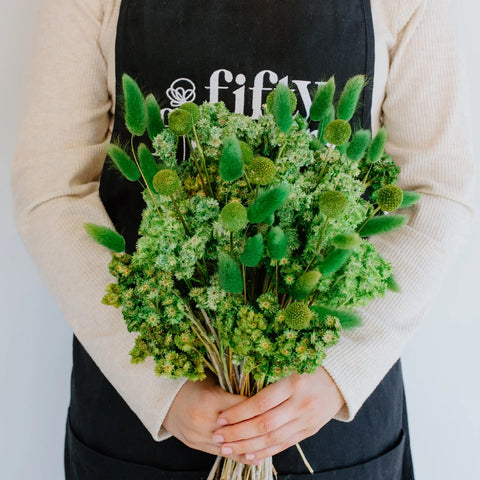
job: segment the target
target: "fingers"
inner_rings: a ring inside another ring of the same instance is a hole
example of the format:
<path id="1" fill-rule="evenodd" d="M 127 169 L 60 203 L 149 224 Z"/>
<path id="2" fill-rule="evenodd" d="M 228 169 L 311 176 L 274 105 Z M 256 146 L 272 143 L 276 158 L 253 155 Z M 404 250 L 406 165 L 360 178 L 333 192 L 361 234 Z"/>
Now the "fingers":
<path id="1" fill-rule="evenodd" d="M 220 413 L 217 421 L 218 425 L 228 425 L 238 423 L 262 414 L 282 403 L 290 397 L 290 391 L 285 382 L 280 381 L 266 387 L 254 396 Z"/>

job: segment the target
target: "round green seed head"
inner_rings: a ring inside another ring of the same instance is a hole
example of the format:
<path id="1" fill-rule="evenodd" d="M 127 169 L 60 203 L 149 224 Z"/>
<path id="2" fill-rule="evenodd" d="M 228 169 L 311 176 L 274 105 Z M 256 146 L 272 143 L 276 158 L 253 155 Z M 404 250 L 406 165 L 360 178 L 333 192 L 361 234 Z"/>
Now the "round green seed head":
<path id="1" fill-rule="evenodd" d="M 285 322 L 287 326 L 295 330 L 301 330 L 306 328 L 310 325 L 313 315 L 311 311 L 305 303 L 299 302 L 292 302 L 287 308 L 284 313 L 285 318 Z"/>
<path id="2" fill-rule="evenodd" d="M 395 185 L 387 185 L 380 188 L 377 193 L 377 204 L 383 211 L 388 212 L 394 211 L 400 207 L 403 201 L 403 190 L 399 187 Z"/>
<path id="3" fill-rule="evenodd" d="M 242 229 L 246 226 L 247 222 L 247 210 L 244 206 L 237 202 L 231 202 L 223 207 L 221 213 L 221 217 L 222 223 L 227 230 L 231 232 L 236 232 Z"/>
<path id="4" fill-rule="evenodd" d="M 261 185 L 266 185 L 270 183 L 274 180 L 276 173 L 276 169 L 274 163 L 268 158 L 259 156 L 254 158 L 249 164 L 247 169 L 247 173 L 249 178 L 253 183 Z"/>
<path id="5" fill-rule="evenodd" d="M 156 191 L 160 194 L 165 195 L 172 195 L 178 191 L 181 187 L 181 182 L 179 177 L 177 173 L 170 169 L 163 169 L 158 171 L 153 178 L 153 186 Z"/>
<path id="6" fill-rule="evenodd" d="M 329 143 L 336 145 L 343 145 L 349 141 L 351 134 L 351 127 L 349 123 L 340 119 L 331 121 L 325 128 L 324 135 L 325 140 Z"/>
<path id="7" fill-rule="evenodd" d="M 200 118 L 200 113 L 199 108 L 195 103 L 191 102 L 187 102 L 183 104 L 178 108 L 188 111 L 191 114 L 194 125 Z"/>
<path id="8" fill-rule="evenodd" d="M 321 213 L 331 218 L 335 218 L 341 215 L 347 205 L 348 201 L 344 194 L 338 191 L 326 191 L 320 196 L 319 203 L 319 208 Z"/>
<path id="9" fill-rule="evenodd" d="M 169 114 L 168 121 L 168 125 L 170 129 L 175 135 L 180 136 L 187 135 L 192 130 L 194 122 L 192 116 L 188 110 L 179 108 L 179 109 L 174 110 Z"/>

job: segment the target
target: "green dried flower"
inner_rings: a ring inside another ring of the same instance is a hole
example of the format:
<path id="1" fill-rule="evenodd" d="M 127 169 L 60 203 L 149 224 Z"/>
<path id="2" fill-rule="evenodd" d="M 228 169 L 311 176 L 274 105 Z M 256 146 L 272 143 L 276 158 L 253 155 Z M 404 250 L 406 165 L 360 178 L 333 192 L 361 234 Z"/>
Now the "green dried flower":
<path id="1" fill-rule="evenodd" d="M 387 134 L 386 129 L 382 127 L 372 141 L 369 148 L 368 153 L 368 158 L 371 163 L 377 162 L 381 157 L 383 155 L 387 138 Z"/>
<path id="2" fill-rule="evenodd" d="M 401 205 L 400 208 L 406 208 L 412 206 L 418 202 L 422 196 L 421 193 L 410 191 L 403 191 L 403 200 Z"/>
<path id="3" fill-rule="evenodd" d="M 349 141 L 351 134 L 351 127 L 349 123 L 341 119 L 337 119 L 330 122 L 325 128 L 324 133 L 324 137 L 327 142 L 331 144 L 338 145 L 343 145 Z"/>
<path id="4" fill-rule="evenodd" d="M 107 153 L 112 160 L 117 169 L 130 181 L 137 181 L 140 177 L 140 172 L 136 164 L 124 150 L 120 147 L 114 144 L 109 144 L 107 148 Z"/>
<path id="5" fill-rule="evenodd" d="M 147 126 L 147 109 L 143 95 L 138 85 L 133 78 L 126 74 L 122 74 L 122 84 L 124 97 L 125 121 L 127 128 L 132 135 L 141 136 L 143 135 Z"/>
<path id="6" fill-rule="evenodd" d="M 361 229 L 358 233 L 363 237 L 367 237 L 379 234 L 391 232 L 405 225 L 408 221 L 408 217 L 404 215 L 397 215 L 391 214 L 389 215 L 385 215 L 375 216 L 368 221 Z"/>
<path id="7" fill-rule="evenodd" d="M 346 330 L 355 328 L 361 325 L 362 321 L 361 317 L 357 314 L 353 312 L 349 312 L 340 310 L 336 310 L 321 306 L 313 306 L 312 309 L 318 316 L 320 321 L 326 321 L 333 317 L 337 317 L 340 322 L 342 328 Z"/>
<path id="8" fill-rule="evenodd" d="M 291 297 L 295 300 L 302 300 L 308 296 L 316 287 L 321 277 L 321 273 L 317 271 L 308 271 L 300 276 L 295 283 L 290 293 Z"/>
<path id="9" fill-rule="evenodd" d="M 271 258 L 278 261 L 285 257 L 287 250 L 287 238 L 284 232 L 280 227 L 277 226 L 270 229 L 267 238 L 267 249 Z"/>
<path id="10" fill-rule="evenodd" d="M 224 139 L 222 154 L 220 159 L 219 172 L 221 177 L 224 181 L 229 182 L 236 180 L 243 175 L 243 162 L 241 145 L 238 139 L 234 134 Z"/>
<path id="11" fill-rule="evenodd" d="M 365 75 L 356 75 L 348 80 L 339 99 L 337 109 L 337 118 L 347 121 L 350 121 L 356 111 L 360 96 L 365 85 Z"/>
<path id="12" fill-rule="evenodd" d="M 320 265 L 320 272 L 325 276 L 331 275 L 336 272 L 343 267 L 350 257 L 352 253 L 352 250 L 335 249 L 324 259 Z"/>
<path id="13" fill-rule="evenodd" d="M 162 119 L 159 105 L 153 94 L 149 94 L 145 99 L 147 114 L 148 121 L 147 125 L 147 129 L 150 140 L 153 140 L 159 134 L 163 131 L 165 127 Z"/>
<path id="14" fill-rule="evenodd" d="M 276 169 L 274 163 L 268 158 L 259 156 L 254 158 L 249 164 L 247 168 L 247 172 L 248 176 L 252 183 L 262 185 L 266 185 L 270 183 L 274 180 L 276 173 Z"/>
<path id="15" fill-rule="evenodd" d="M 285 318 L 285 322 L 288 327 L 296 330 L 300 330 L 305 329 L 309 326 L 313 316 L 312 312 L 307 305 L 301 302 L 292 302 L 287 308 L 284 312 Z"/>
<path id="16" fill-rule="evenodd" d="M 397 281 L 396 280 L 392 274 L 387 280 L 387 288 L 393 292 L 398 293 L 402 292 L 401 291 L 401 288 Z"/>
<path id="17" fill-rule="evenodd" d="M 357 232 L 352 232 L 348 233 L 345 233 L 337 235 L 332 239 L 332 244 L 336 247 L 343 250 L 350 250 L 356 248 L 362 241 L 360 237 Z"/>
<path id="18" fill-rule="evenodd" d="M 241 156 L 242 156 L 243 161 L 244 165 L 248 165 L 253 159 L 254 158 L 254 154 L 252 149 L 246 142 L 242 141 L 240 141 Z"/>
<path id="19" fill-rule="evenodd" d="M 251 223 L 261 223 L 268 217 L 281 207 L 288 197 L 289 193 L 289 186 L 286 184 L 282 184 L 272 187 L 259 194 L 255 201 L 248 207 L 248 218 Z"/>
<path id="20" fill-rule="evenodd" d="M 275 93 L 275 89 L 274 89 L 267 95 L 266 102 L 267 108 L 270 113 L 274 114 L 273 105 L 274 97 Z M 290 109 L 292 113 L 295 112 L 297 105 L 297 98 L 294 92 L 290 90 Z"/>
<path id="21" fill-rule="evenodd" d="M 247 210 L 244 206 L 237 202 L 231 202 L 224 206 L 221 212 L 221 217 L 222 223 L 227 230 L 231 232 L 237 232 L 245 227 L 248 221 L 247 218 Z"/>
<path id="22" fill-rule="evenodd" d="M 323 85 L 319 86 L 316 92 L 310 108 L 310 119 L 313 121 L 318 122 L 322 120 L 328 113 L 328 116 L 333 108 L 332 104 L 335 91 L 335 81 L 333 76 Z"/>
<path id="23" fill-rule="evenodd" d="M 284 134 L 289 130 L 291 126 L 293 121 L 292 117 L 291 104 L 291 92 L 287 85 L 282 84 L 278 84 L 274 90 L 273 97 L 272 113 L 279 128 Z"/>
<path id="24" fill-rule="evenodd" d="M 191 131 L 194 125 L 193 118 L 189 111 L 185 109 L 178 108 L 169 113 L 168 120 L 168 125 L 171 132 L 177 136 L 181 136 L 188 135 Z"/>
<path id="25" fill-rule="evenodd" d="M 198 105 L 192 102 L 187 102 L 182 104 L 179 108 L 187 111 L 191 114 L 193 123 L 194 124 L 199 120 L 200 116 L 200 111 Z"/>
<path id="26" fill-rule="evenodd" d="M 98 243 L 115 252 L 120 253 L 125 250 L 125 239 L 121 235 L 107 227 L 94 224 L 90 223 L 85 223 L 84 227 L 86 231 L 90 236 L 94 240 Z"/>
<path id="27" fill-rule="evenodd" d="M 153 184 L 153 179 L 155 175 L 158 171 L 158 167 L 156 162 L 152 154 L 145 144 L 141 143 L 138 148 L 138 158 L 140 167 L 144 177 L 150 189 L 154 189 Z"/>
<path id="28" fill-rule="evenodd" d="M 244 250 L 240 258 L 242 264 L 248 267 L 255 267 L 262 260 L 264 252 L 264 243 L 262 234 L 260 232 L 254 236 L 248 239 L 245 245 Z"/>
<path id="29" fill-rule="evenodd" d="M 367 130 L 358 130 L 354 132 L 351 142 L 348 145 L 346 152 L 347 157 L 351 160 L 356 161 L 360 160 L 363 156 L 371 140 L 371 132 Z"/>
<path id="30" fill-rule="evenodd" d="M 400 207 L 403 201 L 403 190 L 396 185 L 386 185 L 378 190 L 376 200 L 378 205 L 383 211 L 388 212 L 394 211 Z"/>
<path id="31" fill-rule="evenodd" d="M 320 196 L 319 201 L 319 206 L 320 212 L 328 217 L 333 218 L 337 218 L 342 214 L 348 203 L 346 196 L 342 192 L 336 191 L 326 191 Z"/>
<path id="32" fill-rule="evenodd" d="M 181 182 L 179 177 L 177 173 L 170 169 L 163 169 L 158 171 L 153 178 L 153 186 L 156 191 L 160 194 L 165 195 L 172 195 L 176 193 L 181 187 Z"/>
<path id="33" fill-rule="evenodd" d="M 236 294 L 243 292 L 243 280 L 241 271 L 238 265 L 228 254 L 221 252 L 218 258 L 218 263 L 219 281 L 220 287 L 228 293 Z"/>

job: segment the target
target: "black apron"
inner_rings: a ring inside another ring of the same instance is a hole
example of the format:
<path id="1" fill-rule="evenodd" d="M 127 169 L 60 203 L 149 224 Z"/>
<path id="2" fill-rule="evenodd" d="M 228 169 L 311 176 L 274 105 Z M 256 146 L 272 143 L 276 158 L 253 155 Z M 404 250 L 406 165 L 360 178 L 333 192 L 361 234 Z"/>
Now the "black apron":
<path id="1" fill-rule="evenodd" d="M 286 82 L 297 92 L 299 112 L 305 116 L 309 109 L 310 92 L 314 90 L 317 82 L 327 80 L 333 73 L 339 90 L 354 74 L 365 73 L 370 80 L 354 122 L 370 129 L 374 60 L 374 34 L 369 0 L 280 1 L 276 0 L 204 0 L 124 0 L 121 5 L 116 42 L 117 100 L 121 95 L 120 77 L 125 71 L 136 79 L 146 92 L 153 92 L 160 101 L 164 115 L 186 101 L 223 101 L 231 109 L 257 118 L 268 93 L 278 81 Z M 66 480 L 205 480 L 215 457 L 189 448 L 173 437 L 161 442 L 156 442 L 105 377 L 74 335 L 70 403 L 66 426 L 65 451 Z M 317 480 L 411 480 L 413 476 L 401 366 L 398 360 L 351 422 L 331 421 L 315 435 L 300 443 L 316 474 L 308 474 L 296 448 L 291 448 L 273 457 L 280 480 L 308 479 Z M 100 196 L 115 226 L 126 238 L 128 251 L 134 251 L 143 203 L 138 184 L 125 181 L 111 169 L 105 168 L 101 177 Z M 124 127 L 121 108 L 116 108 L 113 138 L 127 144 L 131 136 Z"/>

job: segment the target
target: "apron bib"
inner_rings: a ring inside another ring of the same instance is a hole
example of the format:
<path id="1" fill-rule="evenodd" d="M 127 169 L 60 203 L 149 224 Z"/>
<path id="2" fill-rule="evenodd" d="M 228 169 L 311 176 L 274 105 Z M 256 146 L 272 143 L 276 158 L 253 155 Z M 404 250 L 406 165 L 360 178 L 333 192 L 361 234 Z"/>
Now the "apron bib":
<path id="1" fill-rule="evenodd" d="M 297 93 L 299 113 L 305 116 L 309 110 L 311 94 L 317 84 L 334 74 L 339 91 L 351 76 L 364 72 L 370 80 L 353 123 L 369 129 L 374 67 L 374 34 L 369 0 L 280 1 L 276 0 L 206 0 L 202 2 L 190 0 L 123 0 L 120 9 L 116 41 L 117 99 L 121 98 L 121 75 L 125 72 L 135 78 L 146 92 L 153 92 L 159 101 L 165 118 L 169 111 L 188 101 L 224 101 L 230 110 L 258 117 L 268 94 L 279 81 L 286 82 Z M 205 480 L 216 457 L 188 447 L 173 437 L 161 442 L 155 442 L 136 416 L 104 376 L 74 335 L 70 403 L 66 426 L 65 451 L 66 480 Z M 413 480 L 401 366 L 397 362 L 350 423 L 331 421 L 315 435 L 300 443 L 316 474 L 308 474 L 296 448 L 293 447 L 273 457 L 279 480 L 311 479 L 316 480 Z M 100 183 L 100 197 L 117 230 L 125 236 L 128 252 L 134 252 L 143 205 L 140 185 L 125 180 L 110 168 L 104 168 Z M 116 107 L 113 138 L 123 143 L 129 143 L 130 135 L 124 126 L 121 108 Z"/>

